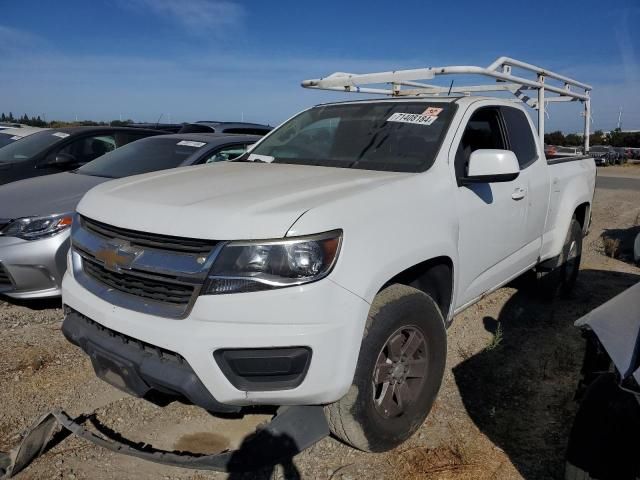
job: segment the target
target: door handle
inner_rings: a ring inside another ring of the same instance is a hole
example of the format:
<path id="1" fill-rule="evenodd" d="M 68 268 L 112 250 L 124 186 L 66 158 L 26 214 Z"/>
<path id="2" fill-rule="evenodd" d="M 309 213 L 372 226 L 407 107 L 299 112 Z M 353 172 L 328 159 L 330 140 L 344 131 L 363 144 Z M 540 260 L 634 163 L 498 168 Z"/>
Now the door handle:
<path id="1" fill-rule="evenodd" d="M 517 188 L 516 188 L 512 194 L 512 199 L 517 201 L 522 199 L 525 198 L 527 192 L 525 188 L 519 187 Z"/>

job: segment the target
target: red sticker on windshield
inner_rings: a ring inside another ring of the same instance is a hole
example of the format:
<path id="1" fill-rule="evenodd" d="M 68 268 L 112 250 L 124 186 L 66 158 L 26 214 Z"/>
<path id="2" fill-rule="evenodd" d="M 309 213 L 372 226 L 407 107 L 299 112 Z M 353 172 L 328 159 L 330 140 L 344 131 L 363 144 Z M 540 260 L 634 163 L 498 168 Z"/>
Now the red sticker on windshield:
<path id="1" fill-rule="evenodd" d="M 428 107 L 422 114 L 422 115 L 427 116 L 438 116 L 443 110 L 443 108 L 435 107 Z"/>

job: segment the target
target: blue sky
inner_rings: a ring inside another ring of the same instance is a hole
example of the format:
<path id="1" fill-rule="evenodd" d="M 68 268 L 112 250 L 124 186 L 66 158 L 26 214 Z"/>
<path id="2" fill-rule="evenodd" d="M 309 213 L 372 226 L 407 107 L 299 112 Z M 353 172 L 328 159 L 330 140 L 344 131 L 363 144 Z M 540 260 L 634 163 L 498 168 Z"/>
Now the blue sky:
<path id="1" fill-rule="evenodd" d="M 616 127 L 619 107 L 623 107 L 623 129 L 640 129 L 640 4 L 639 0 L 502 2 L 459 1 L 455 2 L 401 1 L 341 1 L 139 0 L 0 1 L 0 111 L 44 116 L 48 119 L 83 119 L 108 120 L 120 117 L 155 122 L 162 113 L 164 121 L 217 120 L 245 120 L 276 124 L 311 104 L 352 96 L 304 90 L 299 85 L 302 79 L 320 77 L 335 71 L 361 72 L 458 64 L 487 65 L 502 54 L 544 66 L 593 85 L 593 127 L 606 130 Z M 546 129 L 581 130 L 580 105 L 551 105 Z"/>

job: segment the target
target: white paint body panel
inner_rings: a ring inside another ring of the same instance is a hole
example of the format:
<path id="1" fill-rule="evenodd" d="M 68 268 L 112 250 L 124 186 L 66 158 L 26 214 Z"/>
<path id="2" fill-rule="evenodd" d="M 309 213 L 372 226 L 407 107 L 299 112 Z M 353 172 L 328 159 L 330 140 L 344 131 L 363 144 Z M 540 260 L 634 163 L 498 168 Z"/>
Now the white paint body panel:
<path id="1" fill-rule="evenodd" d="M 460 98 L 458 108 L 433 166 L 424 173 L 398 173 L 278 164 L 226 163 L 143 175 L 106 183 L 91 190 L 79 204 L 78 211 L 86 216 L 119 227 L 178 236 L 219 240 L 267 239 L 343 229 L 343 241 L 338 261 L 329 276 L 312 284 L 269 291 L 199 297 L 187 319 L 177 321 L 138 313 L 110 305 L 82 288 L 68 272 L 63 283 L 63 302 L 99 323 L 131 337 L 180 353 L 187 359 L 205 385 L 220 402 L 232 404 L 317 404 L 339 400 L 352 382 L 369 305 L 379 290 L 394 276 L 412 266 L 435 257 L 449 257 L 454 269 L 453 301 L 450 316 L 539 262 L 559 254 L 575 207 L 592 202 L 596 168 L 591 158 L 548 166 L 539 145 L 539 158 L 511 182 L 458 187 L 452 161 L 465 124 L 475 109 L 489 104 L 522 108 L 510 101 L 497 99 Z M 311 346 L 313 353 L 309 374 L 298 388 L 283 391 L 245 392 L 234 389 L 218 368 L 211 353 L 218 348 L 293 346 Z M 517 188 L 526 191 L 522 199 L 514 200 L 511 195 Z"/>

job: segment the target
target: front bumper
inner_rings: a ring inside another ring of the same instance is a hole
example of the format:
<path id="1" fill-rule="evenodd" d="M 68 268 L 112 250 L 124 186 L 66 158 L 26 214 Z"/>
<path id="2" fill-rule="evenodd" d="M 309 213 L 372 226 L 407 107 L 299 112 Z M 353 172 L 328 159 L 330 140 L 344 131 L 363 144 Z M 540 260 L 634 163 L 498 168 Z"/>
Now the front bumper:
<path id="1" fill-rule="evenodd" d="M 184 359 L 198 379 L 216 401 L 226 406 L 263 405 L 309 405 L 330 403 L 339 399 L 346 393 L 352 382 L 369 305 L 364 300 L 327 278 L 309 285 L 259 292 L 198 297 L 188 317 L 180 320 L 151 315 L 112 305 L 86 290 L 67 272 L 63 282 L 63 303 L 102 326 L 128 337 L 179 355 Z M 235 387 L 216 362 L 214 352 L 229 349 L 288 348 L 306 346 L 312 353 L 311 360 L 302 382 L 295 387 L 283 389 L 245 390 Z M 167 390 L 172 390 L 172 385 L 165 385 Z"/>
<path id="2" fill-rule="evenodd" d="M 45 239 L 29 241 L 13 237 L 0 237 L 0 273 L 4 273 L 0 282 L 0 293 L 16 299 L 26 299 L 43 298 L 60 296 L 61 292 L 60 286 L 66 269 L 66 257 L 69 247 L 69 231 L 67 230 Z"/>

